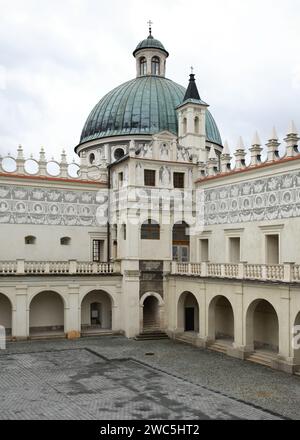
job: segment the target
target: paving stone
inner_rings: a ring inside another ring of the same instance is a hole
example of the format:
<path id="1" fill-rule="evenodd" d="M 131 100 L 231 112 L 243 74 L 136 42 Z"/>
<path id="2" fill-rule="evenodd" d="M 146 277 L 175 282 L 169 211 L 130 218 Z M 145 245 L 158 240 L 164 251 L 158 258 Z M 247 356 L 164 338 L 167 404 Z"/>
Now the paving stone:
<path id="1" fill-rule="evenodd" d="M 0 351 L 0 419 L 63 419 L 107 419 L 112 420 L 145 419 L 191 420 L 200 419 L 258 419 L 267 420 L 281 417 L 271 412 L 296 419 L 300 417 L 300 385 L 299 378 L 283 374 L 269 369 L 170 341 L 147 341 L 139 342 L 120 337 L 101 337 L 76 340 L 36 341 L 9 344 L 6 351 Z M 153 352 L 154 356 L 146 356 L 146 352 Z"/>

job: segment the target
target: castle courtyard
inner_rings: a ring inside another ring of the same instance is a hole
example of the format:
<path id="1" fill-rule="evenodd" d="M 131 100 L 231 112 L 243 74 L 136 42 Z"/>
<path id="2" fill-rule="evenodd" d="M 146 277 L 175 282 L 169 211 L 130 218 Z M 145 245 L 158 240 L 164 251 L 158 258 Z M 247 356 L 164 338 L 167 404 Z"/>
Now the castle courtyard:
<path id="1" fill-rule="evenodd" d="M 0 383 L 0 419 L 53 419 L 118 420 L 175 419 L 198 420 L 221 419 L 248 419 L 265 420 L 290 418 L 297 420 L 300 416 L 300 378 L 248 362 L 244 362 L 212 351 L 197 348 L 170 340 L 152 341 L 134 341 L 121 336 L 108 336 L 106 337 L 84 338 L 74 341 L 64 339 L 27 341 L 8 344 L 7 349 L 0 352 L 0 366 L 1 370 Z"/>

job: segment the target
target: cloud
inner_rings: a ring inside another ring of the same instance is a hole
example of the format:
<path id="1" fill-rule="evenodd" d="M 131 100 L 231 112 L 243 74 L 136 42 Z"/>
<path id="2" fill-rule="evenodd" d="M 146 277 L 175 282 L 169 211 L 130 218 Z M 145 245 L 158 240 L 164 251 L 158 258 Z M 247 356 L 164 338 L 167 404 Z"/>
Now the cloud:
<path id="1" fill-rule="evenodd" d="M 36 157 L 42 144 L 51 156 L 59 157 L 62 148 L 66 149 L 70 160 L 74 157 L 73 148 L 78 143 L 83 125 L 94 105 L 111 89 L 135 76 L 135 62 L 131 54 L 138 42 L 147 35 L 147 21 L 152 18 L 154 35 L 162 41 L 170 53 L 166 76 L 186 86 L 190 65 L 194 66 L 199 90 L 202 97 L 209 104 L 224 139 L 228 139 L 233 149 L 240 134 L 249 146 L 254 133 L 257 129 L 266 142 L 273 124 L 284 137 L 289 120 L 293 118 L 300 128 L 299 102 L 300 94 L 300 66 L 299 62 L 300 44 L 300 2 L 296 0 L 247 0 L 192 0 L 188 2 L 181 0 L 148 1 L 142 0 L 112 1 L 80 0 L 26 0 L 0 0 L 0 154 L 15 151 L 19 142 L 24 146 L 26 154 L 34 153 Z"/>

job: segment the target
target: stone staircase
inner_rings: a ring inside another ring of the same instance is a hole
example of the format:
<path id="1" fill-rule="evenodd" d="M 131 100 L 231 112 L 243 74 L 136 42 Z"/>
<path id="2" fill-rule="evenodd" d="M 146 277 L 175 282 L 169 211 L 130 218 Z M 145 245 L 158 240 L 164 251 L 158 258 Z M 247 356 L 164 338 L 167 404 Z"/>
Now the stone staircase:
<path id="1" fill-rule="evenodd" d="M 272 361 L 273 361 L 277 358 L 276 354 L 271 352 L 265 351 L 255 351 L 255 352 L 247 357 L 247 361 L 255 363 L 268 367 L 272 367 Z"/>
<path id="2" fill-rule="evenodd" d="M 197 334 L 192 332 L 187 332 L 185 333 L 177 334 L 175 338 L 176 341 L 179 342 L 191 345 L 195 345 L 197 338 Z"/>
<path id="3" fill-rule="evenodd" d="M 135 337 L 135 340 L 139 341 L 154 340 L 159 340 L 168 339 L 168 338 L 167 334 L 163 331 L 159 329 L 156 328 L 152 329 L 146 328 L 148 329 L 144 329 L 140 334 Z"/>
<path id="4" fill-rule="evenodd" d="M 230 346 L 232 344 L 221 341 L 216 341 L 211 344 L 209 344 L 207 348 L 212 351 L 219 352 L 217 353 L 227 354 L 227 350 Z"/>

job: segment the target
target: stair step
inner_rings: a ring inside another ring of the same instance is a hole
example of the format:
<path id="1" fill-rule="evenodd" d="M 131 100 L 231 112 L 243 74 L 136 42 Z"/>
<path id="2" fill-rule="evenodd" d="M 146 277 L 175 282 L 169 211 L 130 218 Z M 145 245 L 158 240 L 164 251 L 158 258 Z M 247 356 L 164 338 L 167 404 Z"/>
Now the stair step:
<path id="1" fill-rule="evenodd" d="M 226 354 L 229 346 L 225 344 L 218 343 L 214 343 L 208 346 L 208 348 L 209 350 L 217 352 L 224 354 Z"/>
<path id="2" fill-rule="evenodd" d="M 65 339 L 66 337 L 66 335 L 62 333 L 60 334 L 50 334 L 48 333 L 44 335 L 43 334 L 31 335 L 29 337 L 30 340 L 40 340 L 61 339 Z"/>
<path id="3" fill-rule="evenodd" d="M 269 367 L 271 367 L 272 363 L 272 359 L 273 361 L 275 358 L 275 356 L 271 354 L 265 353 L 254 353 L 248 357 L 247 360 L 250 362 L 255 363 Z"/>
<path id="4" fill-rule="evenodd" d="M 168 339 L 168 337 L 166 333 L 161 331 L 145 331 L 135 337 L 135 340 L 155 340 Z"/>

